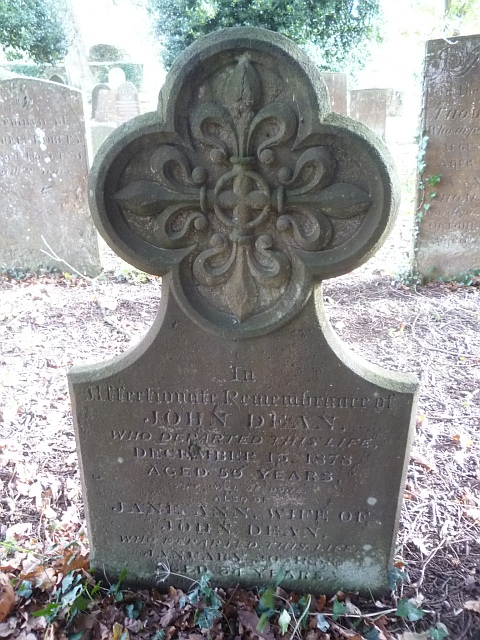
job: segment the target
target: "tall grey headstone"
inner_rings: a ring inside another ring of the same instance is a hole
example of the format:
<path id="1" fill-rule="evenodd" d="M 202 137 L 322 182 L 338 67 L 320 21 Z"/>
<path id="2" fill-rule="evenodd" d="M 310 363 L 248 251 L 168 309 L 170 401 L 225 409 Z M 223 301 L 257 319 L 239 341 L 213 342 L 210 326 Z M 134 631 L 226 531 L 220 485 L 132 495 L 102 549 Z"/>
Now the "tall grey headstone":
<path id="1" fill-rule="evenodd" d="M 69 377 L 94 568 L 115 578 L 125 566 L 132 582 L 156 583 L 167 564 L 172 572 L 197 579 L 208 570 L 217 585 L 269 583 L 283 566 L 285 588 L 332 591 L 342 590 L 386 591 L 405 476 L 417 382 L 413 376 L 388 373 L 355 357 L 333 332 L 323 311 L 320 280 L 348 272 L 366 260 L 382 243 L 393 222 L 398 197 L 387 152 L 363 126 L 330 113 L 327 90 L 318 71 L 305 54 L 285 37 L 259 29 L 235 28 L 212 34 L 194 44 L 174 64 L 159 97 L 159 111 L 141 116 L 113 132 L 97 156 L 91 175 L 92 210 L 103 237 L 125 260 L 149 272 L 164 276 L 160 310 L 153 327 L 139 346 L 109 363 L 71 369 Z M 175 575 L 174 584 L 191 584 Z"/>
<path id="2" fill-rule="evenodd" d="M 322 73 L 322 77 L 327 86 L 330 98 L 331 110 L 342 115 L 348 115 L 348 78 L 347 74 L 341 73 L 328 73 Z"/>
<path id="3" fill-rule="evenodd" d="M 121 124 L 139 115 L 140 113 L 140 104 L 137 90 L 134 84 L 126 81 L 119 86 L 116 92 L 116 111 L 117 123 Z"/>
<path id="4" fill-rule="evenodd" d="M 100 268 L 96 231 L 89 212 L 87 198 L 87 182 L 88 162 L 85 138 L 85 125 L 81 92 L 65 86 L 47 81 L 20 78 L 0 82 L 0 215 L 2 230 L 0 237 L 0 270 L 15 268 L 35 270 L 42 267 L 56 267 L 68 271 L 68 267 L 45 253 L 48 244 L 56 255 L 80 272 L 91 276 L 98 275 Z"/>
<path id="5" fill-rule="evenodd" d="M 91 102 L 92 110 L 91 115 L 92 119 L 97 119 L 97 114 L 99 103 L 99 96 L 101 92 L 109 92 L 110 88 L 107 84 L 101 83 L 96 85 L 92 90 L 91 98 Z"/>
<path id="6" fill-rule="evenodd" d="M 385 140 L 387 127 L 387 117 L 395 117 L 401 114 L 402 100 L 401 93 L 391 88 L 376 88 L 374 89 L 351 90 L 350 95 L 350 116 L 366 125 L 378 135 Z"/>
<path id="7" fill-rule="evenodd" d="M 126 78 L 124 70 L 120 67 L 112 67 L 108 73 L 108 84 L 112 89 L 112 90 L 116 91 L 120 85 L 126 82 Z"/>
<path id="8" fill-rule="evenodd" d="M 90 127 L 90 131 L 92 144 L 92 149 L 93 157 L 95 156 L 103 143 L 111 133 L 115 130 L 116 126 L 109 124 L 102 124 L 92 123 Z"/>
<path id="9" fill-rule="evenodd" d="M 419 179 L 425 185 L 423 190 L 419 184 L 417 205 L 418 231 L 416 238 L 416 272 L 423 278 L 429 280 L 441 277 L 456 278 L 480 269 L 480 175 L 478 170 L 480 142 L 480 35 L 455 38 L 451 41 L 433 40 L 427 43 L 426 51 L 422 121 L 423 136 L 426 141 L 425 166 Z"/>
<path id="10" fill-rule="evenodd" d="M 101 123 L 116 123 L 117 114 L 116 99 L 116 92 L 111 89 L 108 85 L 103 84 L 101 85 L 97 85 L 92 92 L 92 113 L 96 122 Z"/>

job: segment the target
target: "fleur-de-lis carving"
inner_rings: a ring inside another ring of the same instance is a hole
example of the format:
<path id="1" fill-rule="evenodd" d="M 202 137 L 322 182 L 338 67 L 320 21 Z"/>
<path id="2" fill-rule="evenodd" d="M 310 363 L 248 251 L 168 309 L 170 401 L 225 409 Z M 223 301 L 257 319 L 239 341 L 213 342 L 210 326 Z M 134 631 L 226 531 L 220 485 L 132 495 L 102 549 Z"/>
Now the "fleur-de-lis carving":
<path id="1" fill-rule="evenodd" d="M 339 135 L 339 125 L 321 125 L 322 113 L 295 95 L 295 72 L 287 68 L 286 80 L 274 72 L 271 58 L 266 62 L 258 51 L 249 44 L 239 53 L 232 53 L 227 62 L 211 63 L 212 67 L 198 82 L 190 75 L 189 102 L 184 121 L 175 120 L 179 133 L 160 134 L 149 139 L 145 134 L 133 160 L 119 172 L 118 188 L 112 191 L 111 198 L 132 230 L 143 235 L 160 263 L 175 274 L 173 283 L 183 304 L 187 304 L 195 316 L 206 319 L 207 325 L 243 335 L 252 335 L 292 315 L 306 300 L 312 279 L 322 272 L 334 271 L 336 262 L 342 262 L 342 247 L 350 256 L 352 240 L 357 234 L 361 237 L 373 203 L 372 188 L 377 188 L 366 176 L 360 161 L 353 170 L 347 145 Z M 370 167 L 375 163 L 357 137 L 358 153 Z M 379 235 L 372 224 L 372 236 Z"/>

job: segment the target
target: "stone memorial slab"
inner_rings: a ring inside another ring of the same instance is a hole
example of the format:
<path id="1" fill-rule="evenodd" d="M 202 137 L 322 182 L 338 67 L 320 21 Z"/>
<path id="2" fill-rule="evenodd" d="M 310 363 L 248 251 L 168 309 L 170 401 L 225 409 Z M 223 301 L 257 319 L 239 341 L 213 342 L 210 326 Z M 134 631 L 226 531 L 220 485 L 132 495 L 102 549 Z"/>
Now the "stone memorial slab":
<path id="1" fill-rule="evenodd" d="M 90 130 L 92 145 L 92 152 L 94 157 L 103 143 L 111 133 L 115 130 L 115 126 L 108 124 L 98 124 L 94 123 L 90 125 Z"/>
<path id="2" fill-rule="evenodd" d="M 96 85 L 92 90 L 91 99 L 92 110 L 91 115 L 92 119 L 96 119 L 98 107 L 99 95 L 102 90 L 106 92 L 110 91 L 110 87 L 105 83 L 101 83 Z"/>
<path id="3" fill-rule="evenodd" d="M 126 78 L 124 70 L 120 67 L 112 67 L 108 72 L 108 84 L 113 90 L 117 90 L 119 86 L 126 82 Z"/>
<path id="4" fill-rule="evenodd" d="M 352 90 L 350 93 L 350 116 L 366 125 L 379 136 L 385 139 L 387 112 L 390 100 L 389 100 L 392 90 L 388 89 L 363 89 L 361 90 Z"/>
<path id="5" fill-rule="evenodd" d="M 94 108 L 94 118 L 97 123 L 116 123 L 117 114 L 116 97 L 116 93 L 107 85 L 96 86 L 99 87 L 95 93 L 95 95 L 92 90 L 92 114 Z"/>
<path id="6" fill-rule="evenodd" d="M 137 117 L 113 133 L 98 154 L 91 173 L 91 208 L 103 237 L 124 259 L 148 272 L 164 276 L 158 317 L 142 344 L 111 362 L 71 369 L 69 377 L 94 568 L 115 578 L 126 565 L 129 581 L 150 584 L 165 578 L 165 568 L 196 580 L 208 570 L 217 586 L 269 584 L 283 566 L 285 588 L 334 592 L 340 589 L 386 592 L 406 468 L 417 382 L 413 376 L 389 373 L 362 361 L 341 343 L 325 317 L 319 284 L 322 279 L 349 272 L 368 258 L 383 241 L 393 222 L 398 197 L 387 152 L 362 125 L 330 113 L 327 90 L 317 69 L 299 48 L 282 36 L 254 28 L 235 28 L 213 34 L 195 43 L 175 63 L 160 94 L 158 112 Z M 172 583 L 188 586 L 190 580 L 175 576 Z"/>
<path id="7" fill-rule="evenodd" d="M 100 268 L 96 231 L 89 212 L 87 197 L 88 160 L 85 139 L 85 125 L 81 93 L 66 86 L 46 81 L 19 78 L 0 82 L 0 215 L 2 230 L 0 237 L 0 269 L 23 269 L 36 270 L 42 267 L 57 267 L 68 271 L 66 266 L 44 253 L 48 244 L 57 255 L 81 273 L 92 276 L 98 275 Z"/>
<path id="8" fill-rule="evenodd" d="M 453 38 L 452 42 L 444 40 L 432 40 L 427 43 L 426 51 L 422 134 L 428 138 L 424 160 L 425 167 L 420 178 L 426 185 L 425 201 L 417 201 L 417 210 L 421 212 L 416 240 L 416 272 L 426 280 L 442 277 L 452 278 L 461 277 L 480 268 L 480 175 L 478 170 L 480 162 L 480 35 Z M 429 186 L 428 180 L 437 175 L 433 188 Z"/>
<path id="9" fill-rule="evenodd" d="M 327 86 L 330 98 L 331 110 L 336 113 L 344 115 L 348 115 L 348 79 L 347 74 L 341 73 L 327 73 L 322 73 L 322 77 Z"/>
<path id="10" fill-rule="evenodd" d="M 125 82 L 118 87 L 116 94 L 116 115 L 117 123 L 121 124 L 139 115 L 140 115 L 140 104 L 137 90 L 134 84 L 129 82 Z"/>

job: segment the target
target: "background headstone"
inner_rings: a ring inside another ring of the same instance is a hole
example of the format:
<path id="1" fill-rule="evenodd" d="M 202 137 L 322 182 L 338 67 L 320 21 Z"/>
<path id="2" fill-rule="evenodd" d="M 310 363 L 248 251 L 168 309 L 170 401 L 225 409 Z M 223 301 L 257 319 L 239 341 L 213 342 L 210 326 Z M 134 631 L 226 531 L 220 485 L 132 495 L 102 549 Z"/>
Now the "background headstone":
<path id="1" fill-rule="evenodd" d="M 480 45 L 480 35 L 455 38 L 450 42 L 443 40 L 435 40 L 427 42 L 425 69 L 423 115 L 422 130 L 426 139 L 425 166 L 420 178 L 426 189 L 418 188 L 419 198 L 417 203 L 418 233 L 416 240 L 416 269 L 418 274 L 427 280 L 442 277 L 461 277 L 470 272 L 480 269 L 480 174 L 479 170 L 480 130 L 480 61 L 478 53 Z"/>
<path id="2" fill-rule="evenodd" d="M 317 70 L 304 53 L 283 37 L 259 29 L 239 28 L 216 33 L 198 41 L 174 65 L 161 92 L 158 112 L 140 117 L 124 138 L 118 128 L 99 152 L 91 172 L 92 212 L 105 240 L 127 261 L 149 272 L 163 275 L 161 308 L 149 335 L 135 349 L 109 363 L 71 369 L 69 377 L 88 521 L 92 567 L 114 578 L 126 567 L 130 582 L 156 583 L 170 567 L 179 586 L 210 572 L 216 585 L 271 583 L 283 566 L 285 588 L 333 592 L 338 590 L 387 591 L 408 457 L 413 408 L 418 384 L 413 376 L 388 373 L 371 366 L 349 352 L 332 331 L 325 316 L 320 288 L 312 289 L 323 278 L 346 273 L 365 261 L 383 241 L 393 221 L 397 198 L 388 154 L 366 128 L 343 118 L 341 127 L 331 118 L 327 90 Z"/>
<path id="3" fill-rule="evenodd" d="M 57 74 L 54 74 L 49 77 L 49 81 L 54 82 L 61 84 L 66 84 L 65 79 L 61 77 L 61 76 Z"/>
<path id="4" fill-rule="evenodd" d="M 111 89 L 115 91 L 121 85 L 126 82 L 125 73 L 123 69 L 119 67 L 112 67 L 108 72 L 108 84 Z"/>
<path id="5" fill-rule="evenodd" d="M 83 274 L 94 276 L 100 272 L 96 232 L 88 210 L 87 197 L 87 180 L 88 162 L 85 141 L 85 126 L 81 93 L 63 85 L 37 80 L 20 78 L 0 83 L 0 215 L 2 231 L 0 235 L 0 270 L 15 268 L 35 270 L 41 267 L 55 267 L 68 271 L 68 267 L 43 253 L 47 248 L 42 236 L 57 255 Z"/>
<path id="6" fill-rule="evenodd" d="M 352 90 L 350 93 L 350 116 L 366 125 L 382 138 L 385 139 L 388 96 L 388 89 L 363 89 L 361 90 Z"/>
<path id="7" fill-rule="evenodd" d="M 110 87 L 106 83 L 101 83 L 96 85 L 92 90 L 91 99 L 92 111 L 91 115 L 92 119 L 96 119 L 97 112 L 98 108 L 98 101 L 100 92 L 103 91 L 107 92 L 110 91 Z"/>
<path id="8" fill-rule="evenodd" d="M 113 125 L 105 124 L 101 124 L 91 123 L 90 127 L 90 131 L 92 143 L 92 149 L 93 157 L 96 155 L 100 147 L 110 134 L 117 128 Z"/>
<path id="9" fill-rule="evenodd" d="M 322 73 L 322 77 L 326 84 L 328 89 L 330 98 L 332 111 L 344 115 L 348 115 L 348 78 L 347 74 L 341 73 L 328 73 Z"/>
<path id="10" fill-rule="evenodd" d="M 116 122 L 117 115 L 116 98 L 116 92 L 109 88 L 108 85 L 97 85 L 98 88 L 94 94 L 92 91 L 92 114 L 95 108 L 94 117 L 95 121 L 101 123 L 112 123 Z"/>
<path id="11" fill-rule="evenodd" d="M 132 83 L 126 82 L 118 87 L 116 94 L 116 101 L 117 123 L 121 124 L 140 114 L 140 106 L 138 94 L 136 87 Z"/>

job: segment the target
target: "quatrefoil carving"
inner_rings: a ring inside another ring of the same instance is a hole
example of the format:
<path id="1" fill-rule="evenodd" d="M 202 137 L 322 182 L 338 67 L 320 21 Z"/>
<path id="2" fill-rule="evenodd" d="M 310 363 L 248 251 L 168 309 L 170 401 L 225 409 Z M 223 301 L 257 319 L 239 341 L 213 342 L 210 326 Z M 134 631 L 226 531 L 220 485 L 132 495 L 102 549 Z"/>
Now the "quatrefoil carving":
<path id="1" fill-rule="evenodd" d="M 386 153 L 359 124 L 329 113 L 327 91 L 318 73 L 301 51 L 284 38 L 260 29 L 231 29 L 198 41 L 174 66 L 160 95 L 158 112 L 132 120 L 115 132 L 92 169 L 92 210 L 105 240 L 126 260 L 148 272 L 163 275 L 170 273 L 173 293 L 187 314 L 210 330 L 235 337 L 250 337 L 273 330 L 294 316 L 303 307 L 316 281 L 351 270 L 366 260 L 382 240 L 392 220 L 395 198 Z"/>

